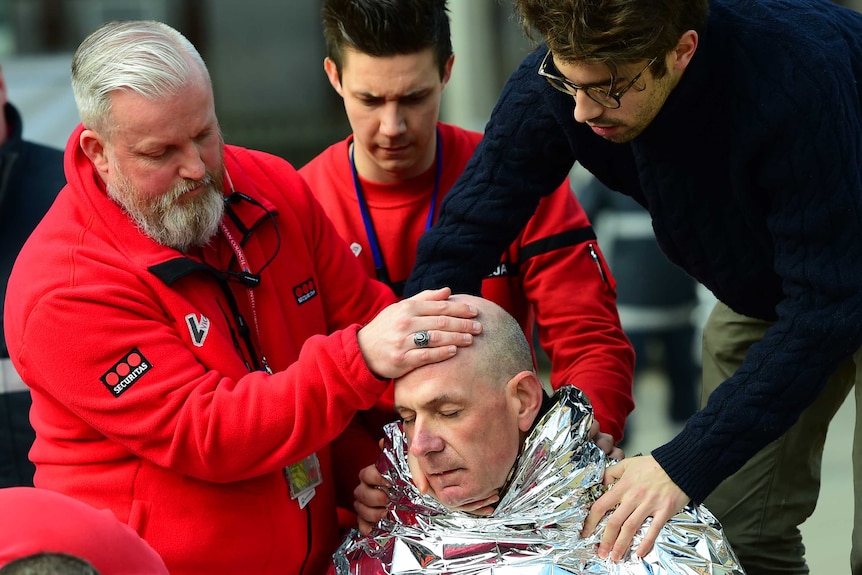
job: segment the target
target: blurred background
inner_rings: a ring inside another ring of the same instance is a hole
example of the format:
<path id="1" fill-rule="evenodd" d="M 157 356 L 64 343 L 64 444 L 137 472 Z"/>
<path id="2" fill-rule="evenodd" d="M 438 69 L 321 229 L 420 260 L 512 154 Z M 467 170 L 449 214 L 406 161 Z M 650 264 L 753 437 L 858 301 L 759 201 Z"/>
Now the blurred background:
<path id="1" fill-rule="evenodd" d="M 320 0 L 295 0 L 290 2 L 215 0 L 0 0 L 0 59 L 10 98 L 24 117 L 24 138 L 62 148 L 78 119 L 69 84 L 70 56 L 80 41 L 103 22 L 116 19 L 156 19 L 176 27 L 198 47 L 208 65 L 213 80 L 218 115 L 227 142 L 274 153 L 300 167 L 327 146 L 348 136 L 349 128 L 340 99 L 329 86 L 323 71 L 325 48 L 319 20 Z M 441 117 L 444 121 L 481 131 L 508 75 L 532 48 L 513 15 L 511 0 L 449 0 L 456 65 L 444 95 Z M 847 573 L 852 509 L 852 481 L 849 464 L 855 409 L 850 401 L 840 411 L 830 431 L 824 458 L 821 501 L 813 517 L 803 526 L 812 573 Z M 669 416 L 668 407 L 672 402 L 665 350 L 650 342 L 639 364 L 635 382 L 636 409 L 625 447 L 628 454 L 645 453 L 672 437 L 683 423 Z M 615 275 L 624 275 L 624 269 L 614 270 L 613 247 L 620 237 L 648 239 L 652 228 L 640 236 L 644 223 L 634 224 L 630 213 L 622 219 L 606 212 L 590 214 Z M 689 315 L 696 332 L 690 347 L 695 363 L 699 363 L 699 329 L 712 305 L 712 295 L 697 285 L 698 303 Z M 590 175 L 575 167 L 570 181 L 578 197 L 593 183 Z M 843 3 L 862 12 L 862 0 L 847 0 Z M 653 270 L 641 266 L 644 277 Z"/>
<path id="2" fill-rule="evenodd" d="M 9 86 L 12 98 L 25 117 L 25 138 L 62 146 L 77 120 L 68 80 L 70 56 L 81 40 L 103 22 L 116 19 L 155 19 L 177 28 L 195 44 L 207 62 L 214 84 L 217 110 L 227 142 L 276 153 L 298 166 L 350 132 L 341 101 L 327 82 L 323 69 L 325 47 L 319 22 L 320 0 L 302 0 L 289 2 L 214 0 L 0 0 L 0 58 Z M 532 47 L 513 17 L 511 2 L 490 0 L 450 0 L 456 59 L 454 77 L 444 95 L 443 120 L 481 130 L 507 76 Z"/>

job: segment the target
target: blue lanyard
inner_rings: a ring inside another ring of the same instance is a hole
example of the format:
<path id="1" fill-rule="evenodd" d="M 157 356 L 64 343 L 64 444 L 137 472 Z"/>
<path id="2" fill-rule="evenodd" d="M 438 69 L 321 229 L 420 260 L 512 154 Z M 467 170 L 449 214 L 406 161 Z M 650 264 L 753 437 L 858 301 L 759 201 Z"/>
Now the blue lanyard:
<path id="1" fill-rule="evenodd" d="M 380 246 L 374 226 L 363 192 L 354 158 L 355 144 L 350 151 L 350 161 L 355 190 L 363 221 L 373 258 L 377 279 L 391 287 L 399 297 L 403 294 L 398 292 L 403 290 L 403 286 L 399 287 L 393 284 L 381 251 Z M 435 182 L 425 227 L 426 231 L 431 227 L 435 213 L 442 171 L 442 141 L 438 129 L 436 135 L 437 140 L 436 161 Z"/>

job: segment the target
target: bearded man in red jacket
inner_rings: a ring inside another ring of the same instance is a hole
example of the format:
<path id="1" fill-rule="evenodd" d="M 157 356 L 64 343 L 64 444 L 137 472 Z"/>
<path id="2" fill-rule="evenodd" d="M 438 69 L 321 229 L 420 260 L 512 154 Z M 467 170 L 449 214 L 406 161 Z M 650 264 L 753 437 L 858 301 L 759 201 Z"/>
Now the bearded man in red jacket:
<path id="1" fill-rule="evenodd" d="M 393 378 L 423 364 L 450 358 L 482 329 L 471 306 L 447 300 L 448 290 L 431 291 L 395 304 L 391 290 L 367 277 L 295 170 L 281 158 L 224 144 L 216 117 L 210 78 L 199 53 L 181 34 L 162 23 L 140 22 L 108 23 L 83 40 L 72 61 L 72 84 L 82 122 L 70 137 L 65 154 L 66 187 L 24 247 L 11 276 L 4 314 L 10 358 L 32 392 L 36 440 L 29 455 L 36 465 L 35 486 L 62 492 L 113 513 L 136 530 L 164 559 L 172 575 L 253 573 L 257 575 L 321 572 L 337 538 L 329 443 L 357 412 L 374 404 Z"/>

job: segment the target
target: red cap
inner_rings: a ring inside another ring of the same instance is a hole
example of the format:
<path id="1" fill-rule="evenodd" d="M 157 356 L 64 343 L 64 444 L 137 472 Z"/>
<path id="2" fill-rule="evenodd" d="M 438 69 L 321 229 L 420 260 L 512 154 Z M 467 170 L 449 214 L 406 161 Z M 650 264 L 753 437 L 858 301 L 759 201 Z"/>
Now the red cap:
<path id="1" fill-rule="evenodd" d="M 121 522 L 108 510 L 99 510 L 73 498 L 50 490 L 26 487 L 0 488 L 0 568 L 13 560 L 37 553 L 48 552 L 65 553 L 87 560 L 103 575 L 170 575 L 161 557 L 133 529 Z"/>

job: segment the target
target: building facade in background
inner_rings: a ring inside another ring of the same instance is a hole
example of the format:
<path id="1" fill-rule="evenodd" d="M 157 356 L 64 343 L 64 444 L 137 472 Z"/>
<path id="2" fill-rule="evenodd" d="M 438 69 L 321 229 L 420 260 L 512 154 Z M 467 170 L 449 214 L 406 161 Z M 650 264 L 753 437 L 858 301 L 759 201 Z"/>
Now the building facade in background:
<path id="1" fill-rule="evenodd" d="M 180 30 L 196 45 L 206 60 L 213 79 L 217 110 L 227 142 L 272 152 L 299 166 L 331 144 L 351 133 L 337 95 L 332 92 L 323 70 L 325 49 L 320 22 L 320 0 L 300 0 L 279 3 L 266 0 L 26 0 L 3 0 L 0 4 L 0 66 L 12 69 L 24 92 L 41 95 L 22 112 L 37 133 L 41 125 L 52 131 L 48 137 L 34 132 L 33 138 L 62 146 L 77 118 L 68 81 L 68 61 L 79 42 L 103 22 L 118 19 L 158 19 Z M 514 19 L 512 3 L 493 0 L 448 0 L 453 22 L 453 39 L 462 77 L 457 83 L 461 89 L 444 99 L 443 119 L 481 130 L 506 79 L 531 47 Z M 49 122 L 30 118 L 44 113 L 53 119 Z M 62 129 L 65 135 L 59 144 L 55 132 Z"/>

